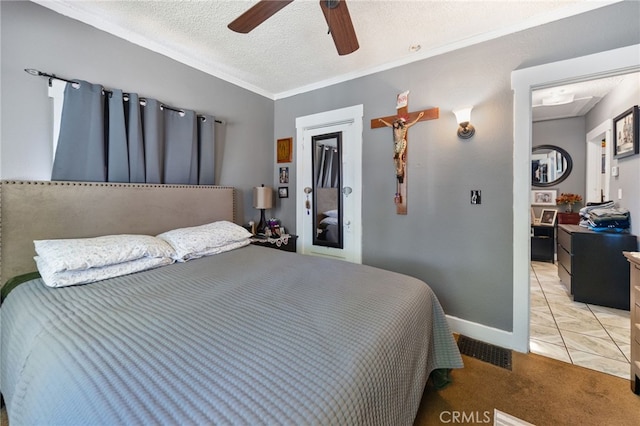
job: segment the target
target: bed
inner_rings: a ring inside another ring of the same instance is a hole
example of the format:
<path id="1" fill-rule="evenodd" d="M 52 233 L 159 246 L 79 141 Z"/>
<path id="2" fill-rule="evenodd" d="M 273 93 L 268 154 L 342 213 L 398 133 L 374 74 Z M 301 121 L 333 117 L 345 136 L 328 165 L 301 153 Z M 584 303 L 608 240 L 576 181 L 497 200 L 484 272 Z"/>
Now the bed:
<path id="1" fill-rule="evenodd" d="M 29 182 L 3 182 L 1 188 L 1 282 L 20 275 L 26 280 L 6 294 L 1 307 L 0 385 L 11 424 L 349 424 L 412 425 L 430 372 L 462 367 L 461 358 L 438 300 L 424 281 L 363 265 L 297 254 L 249 244 L 235 249 L 88 284 L 50 288 L 35 274 L 33 240 L 90 237 L 130 233 L 154 236 L 174 229 L 235 220 L 234 188 L 148 185 Z"/>
<path id="2" fill-rule="evenodd" d="M 317 188 L 316 207 L 317 240 L 333 243 L 340 243 L 339 222 L 338 188 Z"/>

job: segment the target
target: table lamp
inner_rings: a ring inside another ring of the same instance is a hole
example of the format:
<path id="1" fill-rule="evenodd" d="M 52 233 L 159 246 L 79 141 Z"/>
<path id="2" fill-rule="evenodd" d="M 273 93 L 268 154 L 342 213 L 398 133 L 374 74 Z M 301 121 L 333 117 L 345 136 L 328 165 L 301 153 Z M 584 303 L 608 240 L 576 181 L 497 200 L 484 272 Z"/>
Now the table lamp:
<path id="1" fill-rule="evenodd" d="M 269 209 L 272 208 L 273 196 L 273 191 L 271 187 L 265 187 L 264 184 L 260 187 L 254 187 L 253 194 L 253 207 L 261 210 L 261 218 L 256 230 L 257 234 L 264 234 L 267 224 L 265 218 L 265 209 Z"/>

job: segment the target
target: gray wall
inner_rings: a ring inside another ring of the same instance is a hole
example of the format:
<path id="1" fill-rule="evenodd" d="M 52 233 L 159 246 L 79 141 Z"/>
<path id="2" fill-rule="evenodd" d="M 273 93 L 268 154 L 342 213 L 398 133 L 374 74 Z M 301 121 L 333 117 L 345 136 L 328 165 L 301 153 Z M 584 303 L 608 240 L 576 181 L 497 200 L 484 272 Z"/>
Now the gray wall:
<path id="1" fill-rule="evenodd" d="M 51 112 L 46 78 L 29 76 L 23 69 L 32 68 L 69 78 L 77 78 L 159 99 L 167 104 L 213 115 L 225 121 L 227 125 L 216 125 L 217 149 L 217 162 L 216 184 L 236 186 L 242 192 L 238 202 L 239 218 L 242 222 L 257 218 L 258 214 L 251 206 L 251 187 L 273 181 L 272 161 L 274 154 L 273 131 L 273 101 L 238 87 L 94 28 L 58 14 L 31 2 L 4 2 L 0 3 L 1 13 L 1 81 L 2 93 L 1 106 L 2 128 L 0 144 L 0 178 L 50 180 L 51 148 Z"/>
<path id="2" fill-rule="evenodd" d="M 610 193 L 608 199 L 612 199 L 621 207 L 629 210 L 631 217 L 631 232 L 640 237 L 640 155 L 611 160 L 613 166 L 619 166 L 619 177 L 610 177 Z M 620 85 L 596 105 L 589 113 L 586 118 L 586 131 L 588 132 L 608 119 L 612 119 L 634 105 L 640 105 L 640 80 L 637 73 L 631 78 L 625 79 Z M 618 198 L 618 189 L 622 190 L 622 199 Z"/>
<path id="3" fill-rule="evenodd" d="M 295 117 L 364 103 L 363 190 L 363 263 L 398 271 L 423 279 L 433 287 L 448 314 L 501 330 L 512 331 L 513 288 L 512 275 L 512 208 L 513 106 L 510 79 L 513 70 L 580 56 L 638 43 L 640 39 L 637 17 L 640 13 L 640 3 L 626 2 L 397 68 L 275 102 L 275 134 L 277 138 L 295 135 Z M 397 216 L 392 200 L 394 189 L 391 140 L 390 129 L 369 129 L 369 122 L 373 118 L 394 114 L 396 94 L 410 89 L 409 103 L 410 111 L 439 106 L 441 114 L 440 119 L 417 124 L 409 130 L 408 216 Z M 476 128 L 475 138 L 465 141 L 457 139 L 455 118 L 450 110 L 466 104 L 475 105 L 471 119 Z M 280 215 L 288 223 L 295 224 L 295 208 L 303 197 L 292 192 Z M 470 206 L 469 195 L 471 189 L 482 189 L 482 205 Z M 295 176 L 291 175 L 290 187 L 295 189 Z"/>
<path id="4" fill-rule="evenodd" d="M 558 196 L 562 193 L 573 193 L 581 195 L 585 198 L 586 178 L 586 144 L 585 117 L 570 118 L 537 122 L 533 123 L 532 128 L 532 146 L 551 144 L 557 146 L 566 150 L 571 157 L 573 164 L 572 170 L 568 177 L 562 182 L 557 185 L 550 187 L 532 187 L 532 190 L 556 190 Z M 542 209 L 547 209 L 552 208 L 562 212 L 565 206 L 549 207 L 551 206 L 533 206 L 536 216 L 539 217 Z M 583 205 L 581 204 L 573 210 L 576 211 Z"/>

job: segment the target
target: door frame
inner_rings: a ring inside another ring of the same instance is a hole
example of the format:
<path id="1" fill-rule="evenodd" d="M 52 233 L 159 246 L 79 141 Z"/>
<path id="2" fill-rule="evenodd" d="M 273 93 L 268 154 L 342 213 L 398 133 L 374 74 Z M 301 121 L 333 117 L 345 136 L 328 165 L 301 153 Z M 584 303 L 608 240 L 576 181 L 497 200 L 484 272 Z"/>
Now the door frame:
<path id="1" fill-rule="evenodd" d="M 585 202 L 594 201 L 601 201 L 599 195 L 595 192 L 599 186 L 604 192 L 606 201 L 610 199 L 610 177 L 612 153 L 612 119 L 608 119 L 590 131 L 586 135 L 586 177 Z M 606 156 L 605 159 L 605 171 L 604 176 L 597 177 L 602 167 L 602 151 L 601 142 L 604 138 L 606 144 L 605 149 Z"/>
<path id="2" fill-rule="evenodd" d="M 306 210 L 303 203 L 305 199 L 303 179 L 303 168 L 305 155 L 311 156 L 311 152 L 304 152 L 303 147 L 304 135 L 306 131 L 344 124 L 353 124 L 354 145 L 349 147 L 353 155 L 349 156 L 350 163 L 349 167 L 353 175 L 353 186 L 359 190 L 352 192 L 351 197 L 357 197 L 353 206 L 351 232 L 353 232 L 354 246 L 353 252 L 348 255 L 349 260 L 356 263 L 362 263 L 362 154 L 363 132 L 363 104 L 314 114 L 296 118 L 296 197 L 298 201 L 296 209 L 296 228 L 298 233 L 305 232 L 303 227 L 304 217 Z M 302 251 L 302 245 L 298 244 L 298 252 Z"/>
<path id="3" fill-rule="evenodd" d="M 513 331 L 503 345 L 524 353 L 529 351 L 530 293 L 529 267 L 530 263 L 530 163 L 532 143 L 532 117 L 531 94 L 532 90 L 568 83 L 636 72 L 640 70 L 640 44 L 629 46 L 566 60 L 513 71 L 511 75 L 511 85 L 514 92 L 514 106 L 513 173 L 513 220 L 512 224 L 513 236 L 513 315 Z"/>

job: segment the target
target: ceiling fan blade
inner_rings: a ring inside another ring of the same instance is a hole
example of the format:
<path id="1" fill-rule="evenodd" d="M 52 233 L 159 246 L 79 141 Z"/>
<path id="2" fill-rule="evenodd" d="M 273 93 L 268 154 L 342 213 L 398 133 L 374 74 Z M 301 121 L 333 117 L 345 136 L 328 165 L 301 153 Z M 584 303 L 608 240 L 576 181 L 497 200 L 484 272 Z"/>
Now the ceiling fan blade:
<path id="1" fill-rule="evenodd" d="M 359 47 L 358 42 L 350 15 L 345 0 L 320 0 L 320 4 L 331 33 L 339 55 L 345 55 L 355 52 Z"/>
<path id="2" fill-rule="evenodd" d="M 251 31 L 270 17 L 293 1 L 294 0 L 261 0 L 229 24 L 228 28 L 236 32 L 243 33 L 247 33 Z"/>

